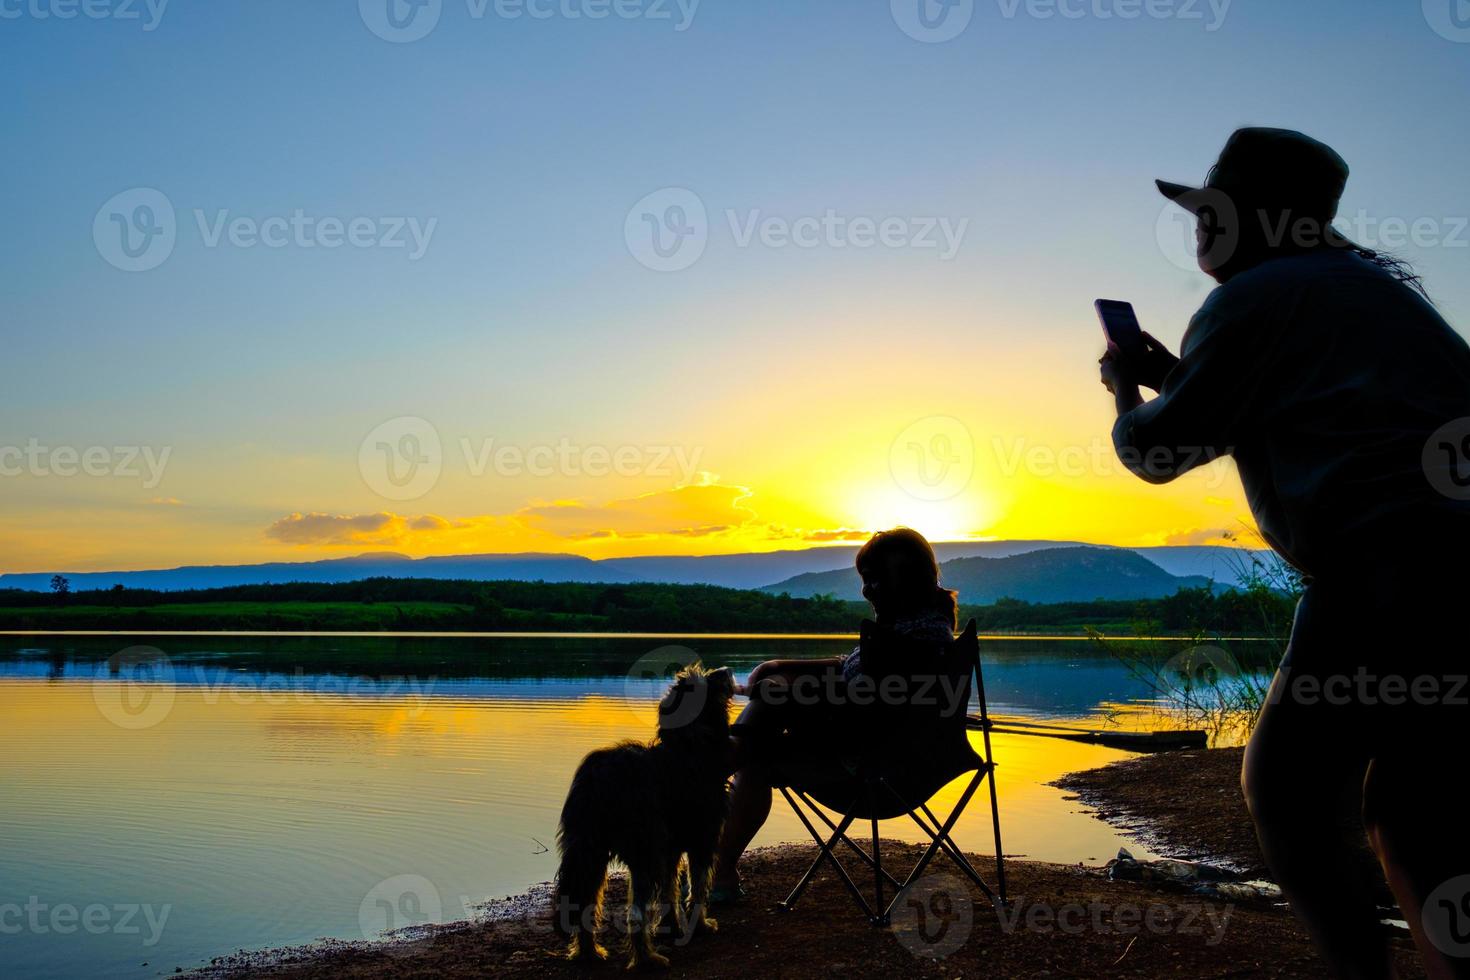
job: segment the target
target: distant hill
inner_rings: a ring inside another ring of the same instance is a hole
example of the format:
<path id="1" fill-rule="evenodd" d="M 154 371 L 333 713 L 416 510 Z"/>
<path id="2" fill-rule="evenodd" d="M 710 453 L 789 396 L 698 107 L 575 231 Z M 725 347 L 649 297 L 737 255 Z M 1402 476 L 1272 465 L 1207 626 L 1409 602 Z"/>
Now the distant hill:
<path id="1" fill-rule="evenodd" d="M 53 573 L 67 576 L 73 589 L 137 588 L 172 591 L 295 582 L 314 583 L 350 582 L 379 577 L 484 581 L 532 581 L 616 584 L 640 582 L 660 584 L 699 584 L 741 589 L 761 588 L 779 582 L 778 591 L 795 578 L 814 573 L 849 573 L 858 546 L 837 546 L 799 550 L 697 557 L 659 556 L 595 560 L 567 554 L 491 554 L 414 558 L 390 552 L 308 562 L 278 562 L 248 565 L 189 566 L 155 570 L 78 573 L 61 570 L 32 573 L 0 574 L 0 587 L 48 592 Z M 1181 576 L 1214 576 L 1220 583 L 1233 585 L 1241 554 L 1237 549 L 1206 547 L 1162 547 L 1135 549 L 1170 574 Z M 1064 541 L 1012 540 L 989 542 L 940 542 L 934 546 L 940 561 L 977 558 L 993 559 L 1094 546 Z M 1100 549 L 1132 554 L 1126 549 Z"/>
<path id="2" fill-rule="evenodd" d="M 818 548 L 758 553 L 696 557 L 638 557 L 601 560 L 598 565 L 626 574 L 636 581 L 683 584 L 705 584 L 736 588 L 758 588 L 799 574 L 851 568 L 859 546 L 831 546 Z M 1050 548 L 1072 546 L 1078 543 L 1034 540 L 1009 540 L 990 542 L 941 542 L 934 545 L 937 556 L 942 560 L 961 557 L 999 557 Z"/>
<path id="3" fill-rule="evenodd" d="M 170 591 L 298 582 L 309 583 L 341 583 L 380 577 L 494 581 L 499 580 L 546 581 L 580 583 L 630 583 L 634 579 L 588 558 L 560 554 L 515 554 L 430 557 L 417 559 L 394 553 L 376 553 L 349 558 L 293 563 L 280 562 L 249 565 L 187 566 L 174 569 L 91 573 L 64 573 L 74 590 L 109 588 L 120 583 L 126 588 Z M 52 573 L 0 575 L 0 588 L 49 590 Z"/>
<path id="4" fill-rule="evenodd" d="M 989 604 L 1003 597 L 1038 603 L 1083 602 L 1099 599 L 1114 600 L 1162 598 L 1186 587 L 1200 587 L 1210 584 L 1207 576 L 1174 576 L 1134 551 L 1124 549 L 1082 546 L 1047 549 L 999 558 L 978 557 L 954 559 L 940 563 L 943 585 L 959 591 L 962 603 Z M 847 600 L 861 599 L 861 583 L 854 569 L 803 574 L 763 589 L 771 593 L 786 593 L 799 598 L 828 595 Z"/>

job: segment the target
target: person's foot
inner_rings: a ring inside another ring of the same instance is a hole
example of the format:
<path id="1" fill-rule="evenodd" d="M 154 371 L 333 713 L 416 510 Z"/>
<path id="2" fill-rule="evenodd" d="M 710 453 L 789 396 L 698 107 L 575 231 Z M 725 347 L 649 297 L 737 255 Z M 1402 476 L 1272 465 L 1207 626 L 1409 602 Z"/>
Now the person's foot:
<path id="1" fill-rule="evenodd" d="M 710 907 L 726 906 L 739 903 L 745 899 L 746 895 L 738 875 L 729 879 L 715 879 L 712 883 L 706 899 L 707 903 Z"/>

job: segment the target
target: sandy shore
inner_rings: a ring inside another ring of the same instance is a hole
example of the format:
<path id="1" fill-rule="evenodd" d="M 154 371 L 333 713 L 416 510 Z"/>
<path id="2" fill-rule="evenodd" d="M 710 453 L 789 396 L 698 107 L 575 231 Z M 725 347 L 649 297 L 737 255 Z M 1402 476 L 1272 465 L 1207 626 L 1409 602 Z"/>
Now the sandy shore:
<path id="1" fill-rule="evenodd" d="M 1224 902 L 1153 885 L 1110 880 L 1101 868 L 1007 860 L 1011 906 L 1001 912 L 937 860 L 917 902 L 900 911 L 889 928 L 875 928 L 859 915 L 837 879 L 824 869 L 794 912 L 775 908 L 816 852 L 811 845 L 789 845 L 752 852 L 745 867 L 748 901 L 718 911 L 719 933 L 685 942 L 665 941 L 673 975 L 705 978 L 824 975 L 965 977 L 1321 977 L 1324 972 L 1301 928 L 1284 908 L 1267 900 Z M 476 918 L 374 943 L 323 942 L 311 947 L 224 956 L 195 977 L 542 977 L 611 976 L 622 969 L 619 932 L 609 926 L 603 942 L 614 951 L 613 961 L 588 968 L 555 958 L 561 947 L 552 931 L 546 885 L 476 911 Z M 1068 777 L 1062 784 L 1166 853 L 1182 857 L 1217 856 L 1240 870 L 1259 871 L 1260 861 L 1238 794 L 1239 752 L 1221 751 L 1156 755 Z M 885 861 L 916 860 L 919 848 L 894 842 L 885 846 Z M 1399 940 L 1402 976 L 1421 976 L 1407 938 Z M 619 878 L 609 890 L 610 920 L 620 918 L 624 891 Z M 994 860 L 971 855 L 976 868 L 993 883 Z"/>

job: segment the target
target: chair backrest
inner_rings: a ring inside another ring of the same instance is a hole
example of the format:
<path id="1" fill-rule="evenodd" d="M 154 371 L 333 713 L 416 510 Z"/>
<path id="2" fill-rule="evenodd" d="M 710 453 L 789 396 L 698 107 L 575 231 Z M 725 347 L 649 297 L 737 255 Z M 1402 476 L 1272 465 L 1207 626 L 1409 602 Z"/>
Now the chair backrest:
<path id="1" fill-rule="evenodd" d="M 872 748 L 857 760 L 856 772 L 832 772 L 829 778 L 815 779 L 801 787 L 825 806 L 853 813 L 858 819 L 896 817 L 928 800 L 945 785 L 966 772 L 973 771 L 988 762 L 977 754 L 968 738 L 968 707 L 979 676 L 979 645 L 975 620 L 971 620 L 963 631 L 942 652 L 938 660 L 938 677 L 919 679 L 927 683 L 929 695 L 937 699 L 937 712 L 911 710 L 902 729 L 874 742 Z M 865 785 L 869 779 L 880 780 L 889 788 L 870 800 Z"/>

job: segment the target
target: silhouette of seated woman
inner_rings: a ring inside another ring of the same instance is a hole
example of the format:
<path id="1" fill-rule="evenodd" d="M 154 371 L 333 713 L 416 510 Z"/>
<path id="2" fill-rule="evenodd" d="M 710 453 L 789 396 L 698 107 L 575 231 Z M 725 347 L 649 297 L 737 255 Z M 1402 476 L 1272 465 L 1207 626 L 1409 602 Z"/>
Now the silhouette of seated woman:
<path id="1" fill-rule="evenodd" d="M 863 584 L 862 594 L 874 610 L 876 624 L 865 624 L 862 643 L 846 656 L 809 660 L 773 660 L 762 663 L 750 673 L 744 689 L 750 700 L 735 723 L 734 762 L 731 807 L 719 847 L 711 900 L 714 904 L 740 898 L 739 858 L 769 816 L 773 785 L 764 765 L 799 744 L 804 755 L 829 755 L 835 761 L 854 748 L 886 741 L 902 746 L 901 729 L 954 707 L 933 686 L 917 683 L 889 685 L 890 696 L 879 696 L 886 678 L 932 678 L 940 676 L 942 656 L 956 637 L 957 594 L 940 586 L 938 562 L 928 541 L 915 530 L 900 528 L 875 534 L 857 553 L 855 564 Z M 930 691 L 904 700 L 905 692 Z"/>
<path id="2" fill-rule="evenodd" d="M 1220 284 L 1190 322 L 1177 360 L 1150 336 L 1139 349 L 1104 354 L 1101 378 L 1116 400 L 1115 446 L 1122 461 L 1145 481 L 1164 483 L 1216 456 L 1233 455 L 1255 523 L 1268 543 L 1303 575 L 1304 586 L 1289 645 L 1247 748 L 1242 781 L 1265 859 L 1333 971 L 1344 977 L 1389 977 L 1394 971 L 1375 896 L 1384 890 L 1354 859 L 1366 834 L 1432 976 L 1466 976 L 1470 962 L 1470 877 L 1470 841 L 1465 832 L 1463 747 L 1469 732 L 1461 608 L 1466 596 L 1465 548 L 1470 542 L 1470 349 L 1429 302 L 1418 277 L 1401 262 L 1355 244 L 1330 227 L 1350 170 L 1338 153 L 1299 132 L 1248 128 L 1232 135 L 1203 189 L 1159 182 L 1160 191 L 1196 215 L 1199 265 Z M 1361 810 L 1355 827 L 1341 829 L 1344 810 Z M 1145 402 L 1139 386 L 1159 392 Z"/>

